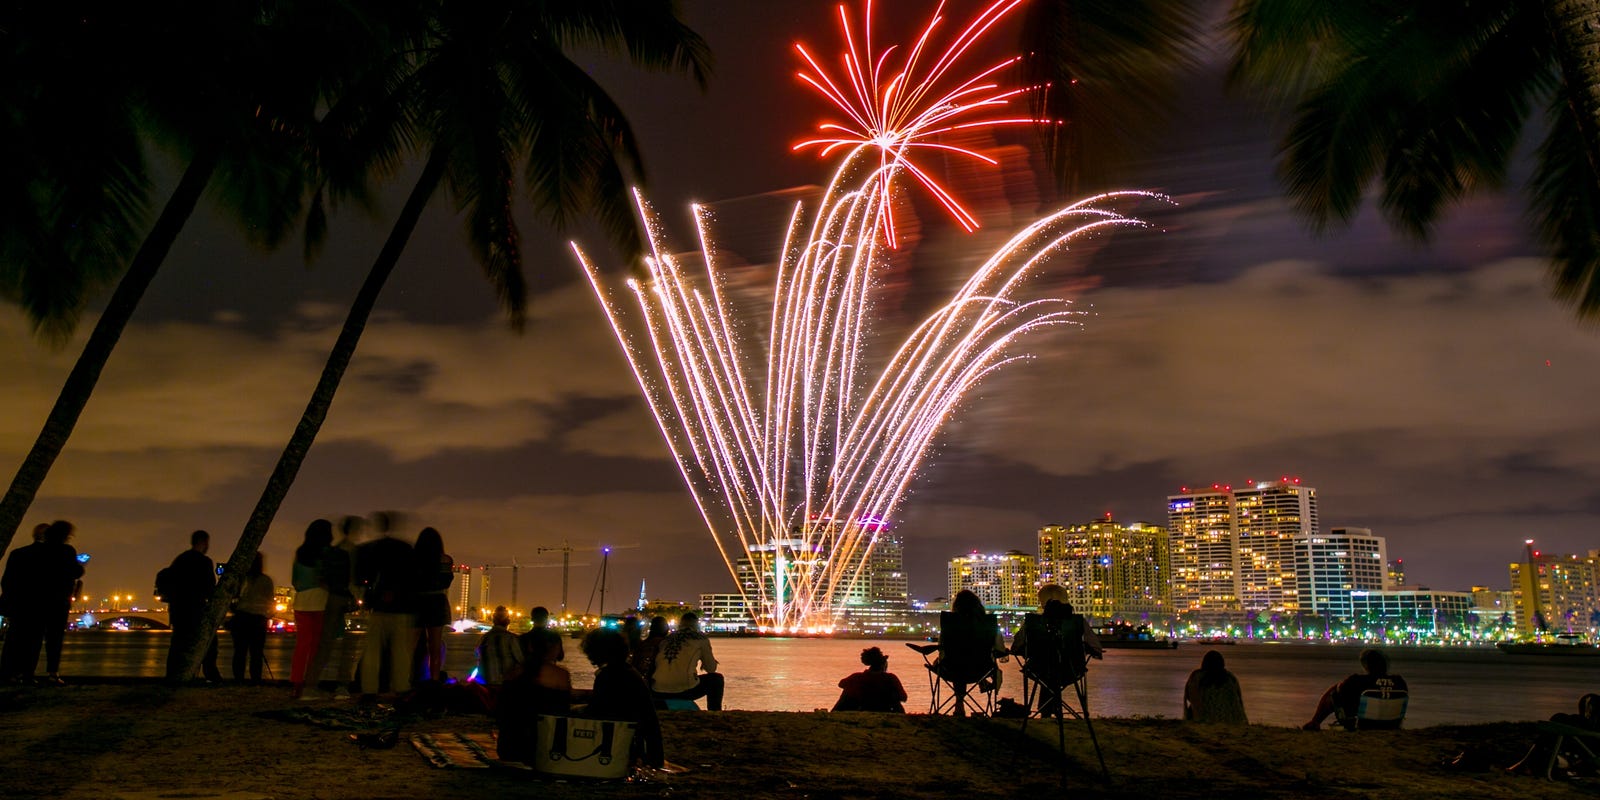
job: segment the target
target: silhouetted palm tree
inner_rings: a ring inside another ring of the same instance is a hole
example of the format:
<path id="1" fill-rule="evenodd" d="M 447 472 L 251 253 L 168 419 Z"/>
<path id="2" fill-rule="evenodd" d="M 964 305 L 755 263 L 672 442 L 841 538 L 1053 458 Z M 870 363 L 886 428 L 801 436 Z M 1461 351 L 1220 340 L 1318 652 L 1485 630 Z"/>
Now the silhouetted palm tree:
<path id="1" fill-rule="evenodd" d="M 0 96 L 0 140 L 15 157 L 0 172 L 0 291 L 24 307 L 40 332 L 64 341 L 93 290 L 126 268 L 58 396 L 46 422 L 0 504 L 0 553 L 4 552 L 84 408 L 116 343 L 179 233 L 208 187 L 256 243 L 274 246 L 292 227 L 304 206 L 309 133 L 317 109 L 351 73 L 364 71 L 383 28 L 355 2 L 210 0 L 138 5 L 109 0 L 74 4 L 8 4 L 0 14 L 0 64 L 5 65 L 5 94 Z M 140 151 L 146 141 L 171 151 L 183 164 L 182 176 L 153 226 L 139 239 L 142 206 L 149 181 Z M 384 11 L 392 4 L 371 0 L 366 4 Z"/>
<path id="2" fill-rule="evenodd" d="M 1042 87 L 1032 95 L 1034 118 L 1048 121 L 1039 128 L 1045 141 L 1045 153 L 1060 188 L 1073 194 L 1108 190 L 1121 172 L 1129 155 L 1141 151 L 1160 131 L 1181 76 L 1194 67 L 1194 54 L 1202 19 L 1196 0 L 1030 0 L 1022 28 L 1023 71 L 1027 84 Z"/>
<path id="3" fill-rule="evenodd" d="M 526 291 L 518 232 L 512 214 L 519 161 L 524 185 L 541 216 L 560 227 L 583 213 L 595 215 L 617 242 L 635 253 L 640 246 L 627 185 L 643 178 L 637 143 L 621 110 L 599 84 L 568 55 L 571 50 L 590 47 L 625 55 L 637 67 L 688 73 L 703 85 L 711 60 L 703 40 L 679 20 L 673 0 L 448 0 L 431 4 L 430 27 L 420 49 L 408 56 L 410 71 L 395 92 L 368 105 L 369 120 L 347 122 L 353 134 L 383 141 L 412 140 L 426 153 L 422 170 L 351 308 L 311 398 L 238 542 L 201 628 L 213 632 L 225 613 L 225 599 L 255 553 L 320 429 L 374 306 L 427 204 L 443 185 L 464 217 L 468 243 L 516 329 L 524 322 Z M 387 158 L 371 159 L 354 147 L 351 154 L 365 167 L 393 167 Z M 189 650 L 191 673 L 205 650 L 202 641 Z M 358 178 L 361 171 L 328 164 L 329 173 Z M 401 127 L 403 136 L 370 132 L 387 124 Z"/>
<path id="4" fill-rule="evenodd" d="M 1527 189 L 1530 216 L 1553 258 L 1551 271 L 1556 297 L 1572 304 L 1582 319 L 1600 319 L 1600 62 L 1582 56 L 1600 46 L 1600 0 L 1475 0 L 1469 3 L 1392 3 L 1375 0 L 1237 0 L 1230 24 L 1236 38 L 1233 79 L 1295 109 L 1281 152 L 1280 168 L 1293 204 L 1319 232 L 1351 221 L 1370 186 L 1379 185 L 1379 208 L 1393 228 L 1424 240 L 1446 207 L 1477 190 L 1503 188 L 1519 137 L 1529 127 L 1546 130 Z M 1529 122 L 1540 111 L 1546 120 Z"/>

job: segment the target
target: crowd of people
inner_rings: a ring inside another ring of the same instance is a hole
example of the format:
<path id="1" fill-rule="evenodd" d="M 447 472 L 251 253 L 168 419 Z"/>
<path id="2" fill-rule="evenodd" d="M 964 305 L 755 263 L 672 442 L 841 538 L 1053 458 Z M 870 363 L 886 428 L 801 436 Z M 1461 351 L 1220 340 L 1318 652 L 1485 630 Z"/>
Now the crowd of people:
<path id="1" fill-rule="evenodd" d="M 338 698 L 356 686 L 363 698 L 404 697 L 413 687 L 446 683 L 444 631 L 452 618 L 447 593 L 454 564 L 437 529 L 423 528 L 412 543 L 398 536 L 396 516 L 380 512 L 371 518 L 318 519 L 309 524 L 291 565 L 295 638 L 289 682 L 292 697 L 314 700 L 323 684 Z M 574 689 L 561 633 L 551 628 L 547 609 L 532 609 L 530 630 L 519 635 L 510 630 L 511 614 L 504 606 L 495 609 L 490 630 L 478 641 L 476 675 L 497 720 L 502 758 L 530 760 L 541 716 L 580 715 L 635 724 L 634 758 L 653 767 L 663 763 L 659 710 L 696 707 L 722 710 L 726 688 L 713 648 L 693 611 L 676 620 L 626 618 L 619 628 L 598 628 L 585 635 L 580 649 L 596 671 L 592 690 Z M 1090 660 L 1104 657 L 1101 644 L 1060 585 L 1046 585 L 1039 590 L 1039 608 L 1026 618 L 1008 644 L 977 596 L 965 590 L 953 598 L 938 645 L 910 645 L 928 659 L 928 669 L 959 692 L 994 693 L 1000 688 L 999 662 L 1018 656 L 1024 678 L 1046 688 L 1027 712 L 1054 716 L 1065 690 L 1086 673 Z M 68 521 L 37 525 L 31 543 L 11 551 L 0 579 L 0 612 L 9 623 L 0 659 L 0 682 L 60 684 L 61 649 L 72 602 L 81 590 L 86 558 L 70 544 L 76 530 Z M 1360 653 L 1361 670 L 1326 688 L 1304 729 L 1319 730 L 1330 716 L 1349 729 L 1400 727 L 1409 687 L 1380 649 Z M 200 529 L 190 534 L 190 546 L 157 575 L 157 590 L 168 606 L 173 634 L 167 665 L 169 679 L 189 679 L 184 652 L 201 634 L 204 612 L 221 572 L 208 555 L 210 535 Z M 226 626 L 233 643 L 232 673 L 235 680 L 260 683 L 276 586 L 259 551 L 235 589 Z M 1182 688 L 1181 718 L 1198 724 L 1248 725 L 1241 685 L 1218 650 L 1208 650 Z M 908 694 L 880 647 L 868 647 L 859 654 L 864 669 L 844 676 L 834 711 L 904 712 Z M 1577 715 L 1557 715 L 1554 722 L 1600 730 L 1600 696 L 1586 695 Z M 358 608 L 365 610 L 366 630 L 360 654 L 353 654 L 345 617 Z M 214 636 L 198 667 L 205 681 L 220 681 Z M 1548 760 L 1554 745 L 1541 741 L 1520 766 Z M 1389 716 L 1368 715 L 1368 706 L 1391 702 Z M 47 670 L 43 680 L 35 675 L 42 650 Z M 377 535 L 368 542 L 360 538 L 369 525 Z"/>

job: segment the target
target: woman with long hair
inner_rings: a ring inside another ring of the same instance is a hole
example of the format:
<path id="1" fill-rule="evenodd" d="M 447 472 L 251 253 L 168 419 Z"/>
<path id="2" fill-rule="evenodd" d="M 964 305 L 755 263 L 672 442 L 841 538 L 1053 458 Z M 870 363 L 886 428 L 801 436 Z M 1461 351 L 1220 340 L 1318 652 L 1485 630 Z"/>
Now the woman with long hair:
<path id="1" fill-rule="evenodd" d="M 1223 656 L 1217 650 L 1209 650 L 1203 656 L 1200 668 L 1191 673 L 1186 683 L 1183 700 L 1183 718 L 1189 721 L 1237 725 L 1248 724 L 1240 685 L 1236 677 L 1226 668 Z"/>
<path id="2" fill-rule="evenodd" d="M 264 555 L 257 550 L 250 568 L 243 579 L 234 606 L 234 613 L 229 626 L 233 644 L 232 671 L 235 680 L 244 681 L 247 660 L 251 683 L 260 683 L 264 661 L 264 648 L 269 618 L 274 609 L 275 584 L 272 578 L 264 573 Z"/>
<path id="3" fill-rule="evenodd" d="M 316 519 L 306 529 L 302 545 L 295 551 L 292 569 L 292 585 L 294 589 L 294 617 L 296 628 L 291 674 L 291 691 L 294 698 L 302 697 L 310 665 L 316 662 L 321 643 L 329 595 L 329 582 L 322 571 L 326 552 L 332 545 L 333 527 L 328 519 Z M 319 676 L 312 673 L 309 678 L 314 684 Z"/>
<path id="4" fill-rule="evenodd" d="M 419 534 L 414 547 L 413 554 L 418 589 L 417 622 L 420 637 L 426 656 L 420 667 L 422 680 L 444 680 L 445 647 L 443 634 L 450 621 L 451 611 L 447 591 L 453 579 L 454 560 L 445 552 L 441 534 L 433 527 L 426 527 Z"/>

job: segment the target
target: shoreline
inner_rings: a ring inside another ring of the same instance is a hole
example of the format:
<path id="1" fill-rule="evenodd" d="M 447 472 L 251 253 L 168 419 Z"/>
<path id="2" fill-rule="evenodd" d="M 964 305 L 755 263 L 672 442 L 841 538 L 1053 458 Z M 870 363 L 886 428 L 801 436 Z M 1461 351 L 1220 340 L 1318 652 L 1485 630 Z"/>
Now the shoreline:
<path id="1" fill-rule="evenodd" d="M 1455 725 L 1372 733 L 1312 732 L 1263 725 L 1229 728 L 1144 718 L 1092 720 L 1112 778 L 1104 783 L 1084 724 L 1069 720 L 1064 729 L 1066 759 L 1059 757 L 1054 723 L 1031 721 L 1024 736 L 1017 721 L 855 713 L 750 711 L 665 713 L 667 759 L 686 771 L 631 784 L 550 781 L 511 769 L 436 769 L 403 741 L 392 749 L 365 749 L 349 742 L 350 732 L 282 719 L 295 709 L 331 707 L 332 702 L 296 703 L 275 686 L 168 687 L 153 680 L 0 690 L 0 784 L 9 798 L 153 798 L 158 796 L 264 798 L 477 800 L 483 796 L 762 798 L 963 798 L 1060 793 L 1063 779 L 1069 791 L 1091 797 L 1168 798 L 1254 797 L 1423 798 L 1594 797 L 1600 781 L 1551 782 L 1503 773 L 1532 743 L 1535 723 Z M 492 721 L 481 714 L 406 721 L 401 732 L 488 734 Z M 1478 770 L 1458 771 L 1440 765 L 1464 750 Z"/>

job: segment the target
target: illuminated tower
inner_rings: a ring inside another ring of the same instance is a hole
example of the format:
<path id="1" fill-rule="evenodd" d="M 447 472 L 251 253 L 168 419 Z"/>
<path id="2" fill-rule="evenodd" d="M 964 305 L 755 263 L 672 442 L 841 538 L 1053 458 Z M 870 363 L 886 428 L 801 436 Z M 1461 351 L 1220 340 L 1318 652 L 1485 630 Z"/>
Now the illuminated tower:
<path id="1" fill-rule="evenodd" d="M 1545 553 L 1534 549 L 1529 539 L 1524 561 L 1510 564 L 1514 624 L 1518 633 L 1529 634 L 1544 632 L 1588 632 L 1594 627 L 1596 614 L 1600 614 L 1600 551 L 1591 551 L 1586 555 Z"/>
<path id="2" fill-rule="evenodd" d="M 1181 494 L 1168 497 L 1168 526 L 1171 578 L 1171 600 L 1174 613 L 1191 615 L 1198 620 L 1215 621 L 1227 615 L 1237 616 L 1241 609 L 1236 568 L 1237 551 L 1233 527 L 1233 495 L 1230 487 L 1215 485 L 1209 489 L 1192 490 L 1185 486 Z"/>
<path id="3" fill-rule="evenodd" d="M 1364 528 L 1334 528 L 1329 534 L 1305 536 L 1296 541 L 1296 566 L 1299 609 L 1342 620 L 1353 620 L 1352 592 L 1374 592 L 1388 589 L 1386 572 L 1387 556 L 1385 539 Z"/>
<path id="4" fill-rule="evenodd" d="M 1057 583 L 1066 588 L 1076 611 L 1098 620 L 1121 619 L 1131 620 L 1171 613 L 1169 577 L 1170 569 L 1167 532 L 1160 527 L 1141 522 L 1124 525 L 1107 516 L 1087 524 L 1070 526 L 1047 526 L 1040 530 L 1039 583 Z"/>
<path id="5" fill-rule="evenodd" d="M 1240 603 L 1247 613 L 1272 612 L 1293 613 L 1299 609 L 1295 556 L 1295 539 L 1304 536 L 1313 536 L 1319 533 L 1315 489 L 1300 485 L 1300 478 L 1284 478 L 1277 481 L 1261 482 L 1233 491 L 1234 531 L 1238 556 L 1236 564 Z"/>
<path id="6" fill-rule="evenodd" d="M 948 586 L 951 599 L 962 590 L 969 590 L 975 593 L 986 607 L 1001 607 L 1027 609 L 1035 607 L 1038 581 L 1038 570 L 1036 557 L 1015 550 L 1000 554 L 980 554 L 975 551 L 969 555 L 952 559 L 948 565 Z"/>

